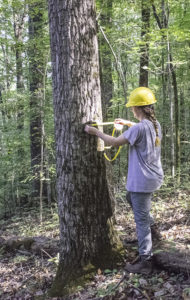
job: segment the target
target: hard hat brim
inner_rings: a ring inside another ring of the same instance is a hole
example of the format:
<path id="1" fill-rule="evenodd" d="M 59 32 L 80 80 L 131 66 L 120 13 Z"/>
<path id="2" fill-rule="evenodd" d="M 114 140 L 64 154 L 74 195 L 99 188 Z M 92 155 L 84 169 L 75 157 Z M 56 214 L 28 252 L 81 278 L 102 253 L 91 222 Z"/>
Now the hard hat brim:
<path id="1" fill-rule="evenodd" d="M 134 103 L 129 101 L 126 105 L 127 109 L 128 107 L 139 106 L 145 106 L 153 104 L 157 102 L 156 98 L 153 102 L 152 100 L 151 103 L 146 103 L 148 102 L 144 103 L 146 102 L 138 103 L 138 105 Z"/>

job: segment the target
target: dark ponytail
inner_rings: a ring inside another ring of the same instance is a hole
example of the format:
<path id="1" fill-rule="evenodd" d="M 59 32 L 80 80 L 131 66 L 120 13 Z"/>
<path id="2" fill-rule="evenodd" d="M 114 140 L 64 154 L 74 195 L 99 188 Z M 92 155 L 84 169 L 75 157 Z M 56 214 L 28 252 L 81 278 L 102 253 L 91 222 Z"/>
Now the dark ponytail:
<path id="1" fill-rule="evenodd" d="M 155 129 L 156 135 L 155 146 L 160 146 L 161 142 L 159 136 L 158 126 L 157 121 L 155 116 L 154 107 L 153 105 L 149 105 L 145 106 L 141 106 L 141 108 L 145 115 L 146 119 L 147 119 L 153 123 Z"/>

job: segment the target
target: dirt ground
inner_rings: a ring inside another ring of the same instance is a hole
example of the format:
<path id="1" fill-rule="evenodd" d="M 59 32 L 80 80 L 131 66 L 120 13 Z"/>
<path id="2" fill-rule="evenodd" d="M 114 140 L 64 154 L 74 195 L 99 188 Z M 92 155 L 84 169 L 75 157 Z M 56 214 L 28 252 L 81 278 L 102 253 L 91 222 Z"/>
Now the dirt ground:
<path id="1" fill-rule="evenodd" d="M 47 247 L 43 246 L 37 251 L 26 250 L 22 245 L 17 249 L 5 250 L 3 246 L 0 247 L 0 299 L 6 300 L 9 299 L 50 299 L 46 294 L 51 285 L 56 272 L 58 257 L 57 251 L 59 241 L 58 220 L 56 208 L 51 214 L 46 211 L 43 224 L 39 224 L 39 217 L 36 211 L 23 210 L 21 214 L 5 220 L 0 220 L 0 246 L 1 244 L 1 239 L 6 241 L 14 237 L 30 237 L 47 238 L 50 242 Z M 102 300 L 163 299 L 183 299 L 185 300 L 190 299 L 190 274 L 179 273 L 173 273 L 169 270 L 159 269 L 155 269 L 154 273 L 148 276 L 125 273 L 123 264 L 112 270 L 97 270 L 97 274 L 93 277 L 91 282 L 83 288 L 78 286 L 78 292 L 68 297 L 62 298 L 54 298 L 52 299 L 77 300 Z M 190 211 L 189 207 L 190 199 L 190 195 L 188 191 L 183 191 L 179 190 L 174 193 L 162 192 L 155 193 L 152 203 L 152 212 L 156 220 L 163 240 L 169 241 L 174 245 L 181 247 L 187 251 L 190 251 Z M 126 255 L 126 262 L 130 262 L 137 254 L 137 248 L 135 226 L 132 213 L 130 208 L 126 202 L 124 193 L 118 193 L 116 204 L 116 217 L 117 221 L 116 228 L 121 238 L 125 243 Z"/>

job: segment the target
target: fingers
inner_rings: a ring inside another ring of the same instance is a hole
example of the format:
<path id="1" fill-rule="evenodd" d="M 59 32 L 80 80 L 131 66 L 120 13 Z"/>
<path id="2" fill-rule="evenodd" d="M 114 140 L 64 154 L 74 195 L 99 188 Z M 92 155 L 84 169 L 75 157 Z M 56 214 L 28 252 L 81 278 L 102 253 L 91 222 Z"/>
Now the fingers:
<path id="1" fill-rule="evenodd" d="M 128 120 L 120 119 L 115 119 L 114 123 L 116 124 L 125 125 L 129 127 L 133 126 L 134 124 L 135 126 L 135 123 Z"/>
<path id="2" fill-rule="evenodd" d="M 124 125 L 124 122 L 123 121 L 125 120 L 121 119 L 115 119 L 114 122 L 115 124 L 119 124 Z"/>
<path id="3" fill-rule="evenodd" d="M 88 133 L 89 129 L 89 126 L 87 125 L 85 125 L 84 131 Z"/>
<path id="4" fill-rule="evenodd" d="M 92 135 L 96 135 L 98 130 L 96 128 L 86 125 L 84 129 L 85 132 Z"/>
<path id="5" fill-rule="evenodd" d="M 114 126 L 116 130 L 122 130 L 123 129 L 123 125 L 120 123 L 114 123 Z"/>

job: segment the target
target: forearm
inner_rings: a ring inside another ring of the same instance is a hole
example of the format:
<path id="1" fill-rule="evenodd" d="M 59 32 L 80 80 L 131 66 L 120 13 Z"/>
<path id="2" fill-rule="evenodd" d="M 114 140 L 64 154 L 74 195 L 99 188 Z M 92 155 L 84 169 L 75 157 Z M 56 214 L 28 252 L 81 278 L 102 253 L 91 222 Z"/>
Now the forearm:
<path id="1" fill-rule="evenodd" d="M 115 137 L 105 134 L 99 130 L 93 127 L 86 125 L 85 128 L 85 132 L 89 133 L 87 134 L 95 135 L 103 140 L 107 145 L 116 146 L 120 146 L 128 143 L 127 139 L 122 135 L 118 136 L 120 137 Z"/>
<path id="2" fill-rule="evenodd" d="M 131 121 L 125 120 L 123 121 L 125 121 L 124 124 L 125 125 L 129 127 L 130 127 L 136 124 L 136 123 Z"/>
<path id="3" fill-rule="evenodd" d="M 117 137 L 113 137 L 103 133 L 104 132 L 102 132 L 98 130 L 96 134 L 99 138 L 100 138 L 108 145 L 117 147 L 128 143 L 127 139 L 122 135 L 121 135 Z"/>
<path id="4" fill-rule="evenodd" d="M 96 136 L 97 134 L 97 137 L 101 138 L 105 143 L 106 144 L 112 146 L 117 146 L 116 143 L 116 138 L 106 134 L 98 130 Z"/>

